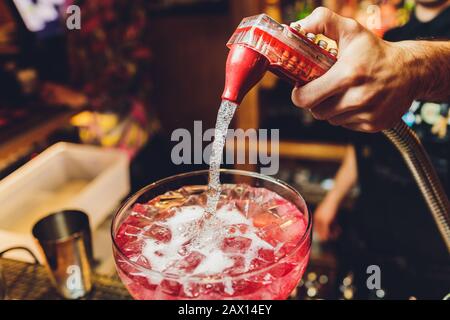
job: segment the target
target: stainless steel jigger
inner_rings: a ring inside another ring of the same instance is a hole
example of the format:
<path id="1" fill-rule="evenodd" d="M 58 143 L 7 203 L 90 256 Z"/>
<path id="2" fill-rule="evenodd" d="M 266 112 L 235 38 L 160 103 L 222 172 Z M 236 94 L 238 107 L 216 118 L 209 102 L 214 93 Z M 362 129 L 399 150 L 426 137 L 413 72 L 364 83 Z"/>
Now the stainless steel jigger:
<path id="1" fill-rule="evenodd" d="M 80 211 L 62 211 L 47 216 L 37 222 L 34 226 L 32 230 L 33 235 L 39 244 L 46 261 L 46 267 L 48 270 L 50 278 L 55 288 L 61 296 L 67 299 L 77 299 L 83 297 L 92 290 L 91 269 L 92 254 L 91 235 L 88 216 L 84 213 Z"/>

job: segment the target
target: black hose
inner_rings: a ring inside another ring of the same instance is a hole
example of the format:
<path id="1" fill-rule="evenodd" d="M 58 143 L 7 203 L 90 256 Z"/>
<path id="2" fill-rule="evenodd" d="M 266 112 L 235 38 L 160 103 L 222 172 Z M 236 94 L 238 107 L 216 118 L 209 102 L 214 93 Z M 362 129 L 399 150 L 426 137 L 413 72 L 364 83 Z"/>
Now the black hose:
<path id="1" fill-rule="evenodd" d="M 400 152 L 413 176 L 420 190 L 433 217 L 437 227 L 450 253 L 450 219 L 449 221 L 450 206 L 448 198 L 436 172 L 422 144 L 414 132 L 402 121 L 391 129 L 382 132 L 394 145 Z"/>
<path id="2" fill-rule="evenodd" d="M 28 252 L 29 255 L 33 258 L 34 262 L 34 264 L 39 264 L 39 261 L 35 254 L 28 248 L 20 246 L 16 246 L 18 247 L 14 247 L 8 248 L 0 252 L 0 258 L 6 253 L 12 251 L 18 250 L 22 250 Z"/>

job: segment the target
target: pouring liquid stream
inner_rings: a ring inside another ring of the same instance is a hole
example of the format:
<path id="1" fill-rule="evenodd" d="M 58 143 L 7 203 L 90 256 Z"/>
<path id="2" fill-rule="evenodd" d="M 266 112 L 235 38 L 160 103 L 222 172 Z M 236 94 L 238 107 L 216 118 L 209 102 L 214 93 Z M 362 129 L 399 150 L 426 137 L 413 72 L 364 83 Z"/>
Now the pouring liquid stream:
<path id="1" fill-rule="evenodd" d="M 226 100 L 222 100 L 218 113 L 215 128 L 214 142 L 213 143 L 210 159 L 210 163 L 207 196 L 207 202 L 204 219 L 205 220 L 209 219 L 216 211 L 221 192 L 220 175 L 220 165 L 221 165 L 224 147 L 226 140 L 228 128 L 236 110 L 238 104 Z"/>
<path id="2" fill-rule="evenodd" d="M 206 194 L 207 196 L 205 210 L 197 226 L 197 234 L 193 239 L 191 248 L 198 249 L 203 247 L 208 243 L 215 242 L 216 238 L 220 238 L 219 234 L 223 233 L 220 220 L 215 216 L 222 189 L 220 179 L 220 166 L 222 162 L 223 151 L 226 141 L 228 129 L 235 112 L 238 105 L 227 100 L 222 100 L 218 113 L 216 121 L 214 137 L 210 159 L 210 166 L 208 174 L 208 184 Z"/>

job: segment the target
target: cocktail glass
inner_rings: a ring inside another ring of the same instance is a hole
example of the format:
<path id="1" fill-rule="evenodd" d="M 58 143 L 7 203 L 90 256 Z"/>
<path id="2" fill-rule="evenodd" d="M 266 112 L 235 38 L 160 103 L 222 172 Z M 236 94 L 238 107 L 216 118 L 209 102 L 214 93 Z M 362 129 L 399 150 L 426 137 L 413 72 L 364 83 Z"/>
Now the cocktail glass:
<path id="1" fill-rule="evenodd" d="M 288 238 L 289 250 L 271 262 L 264 261 L 262 267 L 243 272 L 233 272 L 210 274 L 178 274 L 174 272 L 157 271 L 141 254 L 143 248 L 142 239 L 131 237 L 138 232 L 131 230 L 138 228 L 145 230 L 159 212 L 155 210 L 146 213 L 145 219 L 136 220 L 136 208 L 168 192 L 183 189 L 193 194 L 204 193 L 208 182 L 208 171 L 206 170 L 181 174 L 166 178 L 145 187 L 129 198 L 117 212 L 112 223 L 113 252 L 118 274 L 132 296 L 136 299 L 156 299 L 160 300 L 179 299 L 286 299 L 299 282 L 308 263 L 311 244 L 311 235 L 312 225 L 311 216 L 303 199 L 297 191 L 282 181 L 256 173 L 246 171 L 222 169 L 220 175 L 223 187 L 236 185 L 238 191 L 244 190 L 249 186 L 266 194 L 276 194 L 278 198 L 298 214 L 295 219 L 279 217 L 274 209 L 275 218 L 265 213 L 254 215 L 254 223 L 259 228 L 264 228 L 264 234 L 273 234 L 277 237 Z M 187 200 L 176 193 L 174 197 L 163 197 L 156 205 L 177 207 Z M 256 220 L 260 221 L 272 220 L 267 227 L 257 224 Z M 228 195 L 222 193 L 220 202 L 226 204 Z M 132 219 L 133 225 L 127 224 Z"/>

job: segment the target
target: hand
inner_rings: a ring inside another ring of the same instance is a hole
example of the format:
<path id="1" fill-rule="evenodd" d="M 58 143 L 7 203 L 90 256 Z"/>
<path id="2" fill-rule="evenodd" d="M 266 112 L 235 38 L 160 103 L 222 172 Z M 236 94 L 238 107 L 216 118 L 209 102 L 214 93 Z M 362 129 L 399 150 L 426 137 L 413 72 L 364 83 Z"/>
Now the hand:
<path id="1" fill-rule="evenodd" d="M 384 41 L 373 34 L 353 19 L 341 17 L 328 9 L 322 7 L 314 10 L 312 14 L 299 22 L 301 26 L 306 32 L 319 33 L 337 41 L 339 49 L 338 59 L 334 66 L 322 76 L 302 87 L 298 87 L 293 90 L 292 99 L 296 106 L 309 109 L 315 118 L 321 120 L 326 120 L 331 124 L 345 127 L 354 130 L 368 132 L 375 132 L 392 127 L 408 109 L 415 97 L 418 87 L 417 78 L 411 70 L 414 65 L 412 54 L 405 43 L 392 43 Z"/>
<path id="2" fill-rule="evenodd" d="M 329 240 L 334 239 L 338 236 L 338 230 L 333 224 L 337 215 L 338 211 L 338 206 L 332 202 L 325 199 L 316 209 L 313 216 L 314 222 L 313 224 L 314 230 L 318 237 L 320 241 L 325 242 Z"/>

